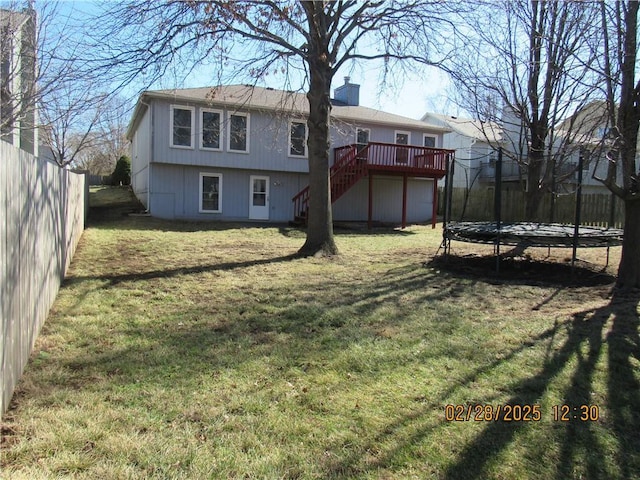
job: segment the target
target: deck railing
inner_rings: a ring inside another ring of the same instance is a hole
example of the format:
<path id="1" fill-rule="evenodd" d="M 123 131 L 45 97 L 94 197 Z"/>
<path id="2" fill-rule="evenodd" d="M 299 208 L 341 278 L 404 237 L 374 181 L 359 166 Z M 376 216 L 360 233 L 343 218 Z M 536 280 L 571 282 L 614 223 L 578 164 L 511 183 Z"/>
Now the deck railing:
<path id="1" fill-rule="evenodd" d="M 426 174 L 441 176 L 445 174 L 447 156 L 453 154 L 453 150 L 448 150 L 436 148 L 375 142 L 370 142 L 362 149 L 356 155 L 359 160 L 367 164 L 368 168 L 403 171 L 422 171 Z M 358 147 L 354 145 L 334 149 L 336 159 L 340 159 L 342 149 Z"/>
<path id="2" fill-rule="evenodd" d="M 353 144 L 334 148 L 334 162 L 330 170 L 331 179 L 332 201 L 336 200 L 369 171 L 385 171 L 389 173 L 402 173 L 417 176 L 440 178 L 446 174 L 446 161 L 448 156 L 453 157 L 454 151 L 429 147 L 425 147 L 373 142 L 366 144 Z M 306 187 L 293 197 L 294 209 L 294 217 L 299 218 L 305 218 L 308 209 L 309 187 Z"/>

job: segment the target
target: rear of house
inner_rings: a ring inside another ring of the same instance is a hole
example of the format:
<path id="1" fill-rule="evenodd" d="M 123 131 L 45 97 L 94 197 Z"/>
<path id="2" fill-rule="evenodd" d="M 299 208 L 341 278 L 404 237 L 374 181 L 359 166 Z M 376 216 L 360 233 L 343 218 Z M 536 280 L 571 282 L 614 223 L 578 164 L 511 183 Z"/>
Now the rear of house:
<path id="1" fill-rule="evenodd" d="M 153 216 L 166 219 L 289 222 L 297 215 L 292 199 L 308 185 L 307 118 L 307 100 L 303 94 L 242 85 L 209 88 L 155 91 L 142 93 L 127 132 L 131 143 L 132 183 L 135 194 Z M 347 80 L 344 85 L 336 90 L 331 129 L 332 164 L 345 159 L 343 146 L 353 146 L 352 163 L 362 162 L 366 151 L 372 151 L 364 164 L 372 164 L 373 152 L 386 151 L 392 158 L 390 167 L 365 170 L 363 178 L 355 177 L 339 196 L 334 193 L 334 219 L 338 221 L 429 222 L 433 216 L 435 184 L 444 172 L 406 168 L 413 160 L 441 150 L 445 128 L 364 107 L 358 106 L 358 87 Z"/>

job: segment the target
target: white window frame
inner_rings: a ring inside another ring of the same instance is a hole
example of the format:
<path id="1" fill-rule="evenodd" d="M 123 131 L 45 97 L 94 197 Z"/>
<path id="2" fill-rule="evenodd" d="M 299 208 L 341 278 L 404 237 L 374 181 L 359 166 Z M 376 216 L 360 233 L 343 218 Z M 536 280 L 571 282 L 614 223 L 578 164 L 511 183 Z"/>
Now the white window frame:
<path id="1" fill-rule="evenodd" d="M 423 147 L 426 147 L 425 142 L 426 138 L 431 138 L 434 140 L 434 144 L 433 147 L 427 147 L 430 148 L 437 148 L 438 142 L 438 138 L 436 135 L 424 133 L 423 136 Z"/>
<path id="2" fill-rule="evenodd" d="M 199 190 L 198 205 L 199 213 L 222 213 L 222 204 L 223 182 L 223 175 L 219 173 L 203 172 L 199 172 L 199 185 L 198 192 Z M 202 200 L 203 192 L 203 181 L 204 177 L 218 177 L 218 210 L 204 210 Z"/>
<path id="3" fill-rule="evenodd" d="M 186 149 L 193 150 L 195 142 L 194 143 L 195 135 L 195 107 L 190 106 L 178 105 L 170 105 L 170 119 L 169 126 L 170 130 L 169 134 L 170 148 Z M 190 141 L 190 145 L 178 145 L 174 144 L 174 111 L 177 110 L 185 110 L 190 111 L 191 124 Z"/>
<path id="4" fill-rule="evenodd" d="M 288 156 L 292 158 L 308 158 L 308 141 L 309 131 L 307 121 L 304 119 L 294 118 L 289 120 L 289 124 L 288 125 L 289 129 L 288 142 Z M 304 155 L 297 155 L 292 153 L 292 135 L 291 137 L 292 130 L 292 126 L 294 123 L 303 124 L 305 128 L 304 149 Z"/>
<path id="5" fill-rule="evenodd" d="M 407 144 L 405 145 L 410 146 L 411 144 L 411 132 L 409 131 L 395 130 L 394 135 L 394 144 L 401 145 L 403 144 L 397 144 L 397 138 L 398 134 L 406 134 L 407 136 Z"/>
<path id="6" fill-rule="evenodd" d="M 246 154 L 250 153 L 250 114 L 245 112 L 229 112 L 227 118 L 227 151 L 233 153 L 244 153 Z M 246 150 L 236 150 L 231 148 L 231 118 L 234 116 L 246 117 Z"/>
<path id="7" fill-rule="evenodd" d="M 224 143 L 223 134 L 224 112 L 218 109 L 200 108 L 200 149 L 208 151 L 222 151 Z M 204 117 L 203 119 L 205 113 L 217 113 L 219 116 L 219 147 L 217 148 L 208 147 L 204 146 L 204 126 L 205 128 Z"/>

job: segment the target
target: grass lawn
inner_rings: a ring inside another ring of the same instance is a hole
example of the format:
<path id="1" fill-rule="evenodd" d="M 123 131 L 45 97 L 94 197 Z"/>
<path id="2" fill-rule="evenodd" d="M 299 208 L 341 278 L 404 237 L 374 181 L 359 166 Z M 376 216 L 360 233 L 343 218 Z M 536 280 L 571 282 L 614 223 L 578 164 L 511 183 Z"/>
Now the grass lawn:
<path id="1" fill-rule="evenodd" d="M 173 222 L 121 215 L 121 209 L 106 207 L 123 193 L 107 189 L 92 192 L 92 205 L 102 205 L 85 232 L 69 272 L 2 425 L 1 478 L 216 479 L 254 478 L 259 479 L 640 479 L 640 347 L 637 297 L 611 298 L 611 276 L 603 274 L 605 251 L 583 249 L 573 283 L 566 264 L 567 250 L 537 251 L 532 254 L 548 263 L 516 261 L 505 266 L 501 275 L 479 267 L 474 252 L 491 253 L 483 246 L 453 243 L 450 263 L 434 262 L 442 231 L 421 225 L 402 230 L 338 231 L 335 239 L 342 254 L 332 259 L 294 258 L 305 233 L 292 228 Z M 613 248 L 608 273 L 615 272 L 620 251 Z M 562 406 L 589 408 L 566 412 Z"/>

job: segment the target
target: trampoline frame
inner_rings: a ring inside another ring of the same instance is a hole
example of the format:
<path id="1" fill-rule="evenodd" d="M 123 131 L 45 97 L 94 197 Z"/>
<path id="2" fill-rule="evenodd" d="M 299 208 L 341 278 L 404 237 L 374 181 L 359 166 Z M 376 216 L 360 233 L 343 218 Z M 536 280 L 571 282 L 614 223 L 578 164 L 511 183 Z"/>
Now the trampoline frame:
<path id="1" fill-rule="evenodd" d="M 607 266 L 609 258 L 609 247 L 622 245 L 623 229 L 580 225 L 583 161 L 580 156 L 578 167 L 578 184 L 576 196 L 575 223 L 569 224 L 530 222 L 518 222 L 502 223 L 501 218 L 501 205 L 502 149 L 499 148 L 495 171 L 494 207 L 495 211 L 495 222 L 451 222 L 452 183 L 455 164 L 447 160 L 446 168 L 447 174 L 444 189 L 445 204 L 443 219 L 443 237 L 442 246 L 446 257 L 450 252 L 450 244 L 451 240 L 473 243 L 494 245 L 494 252 L 496 256 L 496 270 L 499 270 L 500 245 L 530 247 L 563 248 L 573 248 L 572 268 L 576 260 L 578 247 L 594 248 L 599 247 L 607 247 Z"/>

